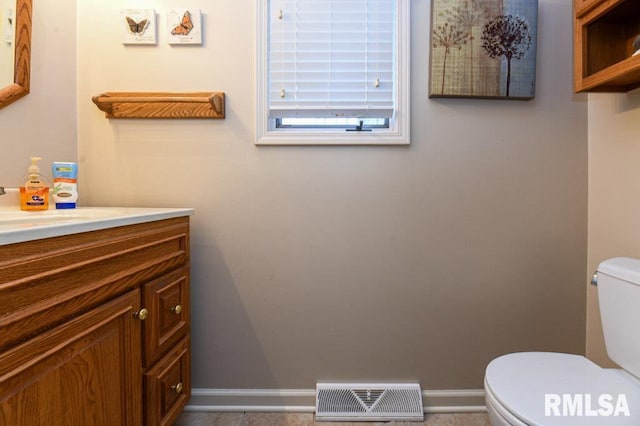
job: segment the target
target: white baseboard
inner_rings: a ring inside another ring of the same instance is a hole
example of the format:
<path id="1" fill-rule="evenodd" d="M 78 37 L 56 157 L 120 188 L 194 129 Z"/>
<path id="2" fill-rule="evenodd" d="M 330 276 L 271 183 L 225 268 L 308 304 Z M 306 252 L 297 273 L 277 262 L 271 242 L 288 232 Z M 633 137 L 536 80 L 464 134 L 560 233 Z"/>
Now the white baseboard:
<path id="1" fill-rule="evenodd" d="M 198 388 L 192 390 L 192 396 L 189 404 L 185 407 L 185 411 L 202 412 L 240 411 L 245 412 L 315 412 L 315 389 L 206 389 Z M 467 390 L 422 390 L 422 396 L 425 413 L 444 413 L 481 412 L 486 411 L 483 389 L 469 389 Z"/>

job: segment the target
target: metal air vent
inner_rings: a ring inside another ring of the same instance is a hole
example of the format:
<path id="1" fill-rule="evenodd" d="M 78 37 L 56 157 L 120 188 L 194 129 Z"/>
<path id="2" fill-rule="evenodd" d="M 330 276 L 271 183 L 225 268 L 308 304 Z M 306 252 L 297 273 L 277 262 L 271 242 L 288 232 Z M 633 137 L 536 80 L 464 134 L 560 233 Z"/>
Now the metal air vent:
<path id="1" fill-rule="evenodd" d="M 419 384 L 378 383 L 374 384 L 356 383 L 318 383 L 316 387 L 316 421 L 348 421 L 352 420 L 367 421 L 385 421 L 392 420 L 415 421 L 422 421 L 424 417 L 421 390 Z"/>

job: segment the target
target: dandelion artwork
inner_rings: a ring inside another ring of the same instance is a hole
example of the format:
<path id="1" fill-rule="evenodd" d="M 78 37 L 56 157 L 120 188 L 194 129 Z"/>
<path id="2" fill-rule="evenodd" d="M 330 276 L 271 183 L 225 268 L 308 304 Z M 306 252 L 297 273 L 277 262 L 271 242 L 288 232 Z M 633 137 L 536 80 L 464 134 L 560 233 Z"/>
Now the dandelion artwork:
<path id="1" fill-rule="evenodd" d="M 430 97 L 470 97 L 516 99 L 531 99 L 535 96 L 536 61 L 537 0 L 433 0 L 431 14 Z"/>

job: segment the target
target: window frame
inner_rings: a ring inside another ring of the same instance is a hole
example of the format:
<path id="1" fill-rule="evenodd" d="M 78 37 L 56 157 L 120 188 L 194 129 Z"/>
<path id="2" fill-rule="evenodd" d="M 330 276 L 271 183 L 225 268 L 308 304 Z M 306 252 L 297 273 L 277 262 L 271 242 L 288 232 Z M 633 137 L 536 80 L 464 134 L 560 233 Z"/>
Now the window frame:
<path id="1" fill-rule="evenodd" d="M 405 145 L 410 144 L 410 0 L 396 0 L 397 34 L 397 60 L 395 66 L 395 75 L 397 80 L 396 105 L 394 116 L 389 123 L 389 128 L 372 128 L 371 131 L 361 132 L 346 131 L 342 128 L 298 128 L 276 127 L 274 119 L 269 119 L 268 74 L 269 0 L 257 0 L 256 37 L 256 130 L 255 145 Z"/>

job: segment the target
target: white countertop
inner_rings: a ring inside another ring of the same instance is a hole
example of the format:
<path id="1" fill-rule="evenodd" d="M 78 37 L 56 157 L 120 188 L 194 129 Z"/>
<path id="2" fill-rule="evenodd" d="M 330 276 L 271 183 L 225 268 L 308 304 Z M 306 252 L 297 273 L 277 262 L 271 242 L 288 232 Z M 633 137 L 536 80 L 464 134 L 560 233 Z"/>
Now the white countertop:
<path id="1" fill-rule="evenodd" d="M 0 245 L 4 245 L 72 234 L 155 221 L 171 218 L 194 215 L 194 209 L 186 208 L 142 208 L 120 207 L 79 207 L 75 209 L 36 211 L 22 211 L 17 207 L 6 207 L 0 206 Z"/>

